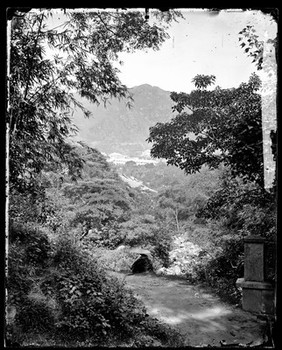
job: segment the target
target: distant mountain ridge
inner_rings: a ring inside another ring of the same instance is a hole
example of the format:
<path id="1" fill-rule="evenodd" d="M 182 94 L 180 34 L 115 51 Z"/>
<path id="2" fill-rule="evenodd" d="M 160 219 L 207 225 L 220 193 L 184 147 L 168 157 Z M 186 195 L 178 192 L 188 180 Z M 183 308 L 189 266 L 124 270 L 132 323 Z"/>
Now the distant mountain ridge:
<path id="1" fill-rule="evenodd" d="M 104 105 L 97 106 L 84 99 L 80 99 L 84 106 L 92 112 L 92 116 L 88 119 L 84 118 L 82 111 L 76 110 L 73 117 L 73 123 L 79 127 L 79 133 L 74 139 L 84 141 L 90 146 L 98 149 L 98 150 L 107 154 L 114 153 L 120 153 L 132 157 L 139 156 L 151 147 L 146 140 L 149 135 L 149 127 L 153 126 L 158 122 L 166 122 L 173 117 L 171 106 L 174 104 L 170 98 L 170 92 L 161 89 L 161 88 L 147 84 L 143 84 L 129 89 L 133 96 L 134 101 L 131 110 L 126 105 L 127 100 L 112 99 L 105 109 Z"/>

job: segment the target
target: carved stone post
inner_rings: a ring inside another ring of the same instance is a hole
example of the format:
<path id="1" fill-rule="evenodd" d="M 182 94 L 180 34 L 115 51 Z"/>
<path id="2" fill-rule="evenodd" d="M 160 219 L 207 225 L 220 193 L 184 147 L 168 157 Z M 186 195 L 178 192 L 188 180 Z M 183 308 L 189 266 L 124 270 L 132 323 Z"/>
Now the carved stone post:
<path id="1" fill-rule="evenodd" d="M 244 278 L 239 278 L 235 284 L 243 289 L 243 294 L 242 305 L 244 310 L 259 314 L 270 315 L 274 315 L 274 288 L 272 283 L 265 281 L 265 239 L 257 236 L 251 236 L 244 239 L 244 251 L 245 255 L 244 262 Z"/>

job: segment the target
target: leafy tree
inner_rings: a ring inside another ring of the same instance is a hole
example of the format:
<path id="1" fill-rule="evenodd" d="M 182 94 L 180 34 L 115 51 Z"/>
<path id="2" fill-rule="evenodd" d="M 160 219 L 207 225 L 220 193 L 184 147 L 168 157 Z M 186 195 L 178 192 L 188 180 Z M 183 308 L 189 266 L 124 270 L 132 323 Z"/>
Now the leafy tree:
<path id="1" fill-rule="evenodd" d="M 248 83 L 242 83 L 238 88 L 224 89 L 217 87 L 213 89 L 207 89 L 214 81 L 214 76 L 195 76 L 194 81 L 197 88 L 189 94 L 181 93 L 172 93 L 171 97 L 176 103 L 174 109 L 179 113 L 170 123 L 158 124 L 150 129 L 149 141 L 153 142 L 152 155 L 156 157 L 167 159 L 167 163 L 175 165 L 185 170 L 187 174 L 198 172 L 206 165 L 210 168 L 217 168 L 223 164 L 227 172 L 214 190 L 198 208 L 197 217 L 208 219 L 206 225 L 211 228 L 211 233 L 208 237 L 209 241 L 218 248 L 217 255 L 208 261 L 204 259 L 197 272 L 198 276 L 205 276 L 206 281 L 212 285 L 220 295 L 232 299 L 237 302 L 241 298 L 235 286 L 236 279 L 240 277 L 243 260 L 243 238 L 250 234 L 259 234 L 265 237 L 275 238 L 275 206 L 273 194 L 265 192 L 263 177 L 263 156 L 261 98 L 259 94 L 260 81 L 254 73 L 250 78 Z M 268 263 L 268 278 L 273 280 L 273 258 L 272 263 Z"/>
<path id="2" fill-rule="evenodd" d="M 62 189 L 65 196 L 71 199 L 71 203 L 76 206 L 76 210 L 75 223 L 86 224 L 88 229 L 95 227 L 99 229 L 103 226 L 111 222 L 118 221 L 124 221 L 128 217 L 131 205 L 130 204 L 130 198 L 126 189 L 122 187 L 122 183 L 111 179 L 101 179 L 97 178 L 90 181 L 81 181 L 76 184 L 66 184 Z"/>
<path id="3" fill-rule="evenodd" d="M 157 12 L 152 13 L 156 20 L 151 26 L 146 20 L 142 12 L 118 10 L 114 11 L 94 10 L 90 12 L 68 12 L 60 15 L 61 21 L 56 27 L 51 28 L 50 21 L 53 15 L 51 10 L 38 10 L 32 9 L 27 13 L 21 16 L 14 16 L 9 12 L 11 20 L 10 72 L 9 81 L 9 110 L 7 114 L 7 121 L 10 131 L 10 184 L 20 189 L 28 187 L 35 175 L 39 173 L 49 163 L 55 164 L 59 168 L 65 165 L 74 176 L 79 176 L 82 165 L 79 158 L 66 140 L 68 136 L 76 132 L 76 128 L 71 124 L 71 118 L 74 108 L 79 108 L 83 110 L 86 117 L 91 114 L 75 99 L 75 92 L 95 103 L 105 102 L 112 97 L 130 97 L 125 86 L 121 83 L 117 75 L 118 71 L 114 66 L 114 62 L 118 60 L 118 53 L 124 51 L 132 52 L 136 50 L 150 48 L 156 51 L 167 37 L 166 26 L 180 15 L 172 12 L 167 17 Z"/>
<path id="4" fill-rule="evenodd" d="M 256 32 L 254 26 L 248 25 L 239 32 L 239 36 L 240 46 L 244 49 L 245 53 L 253 59 L 252 62 L 256 64 L 258 70 L 264 69 L 268 69 L 271 67 L 266 67 L 263 56 L 264 52 L 264 40 L 260 40 L 259 36 Z M 278 44 L 278 40 L 276 36 L 274 39 L 269 38 L 268 43 L 272 44 L 276 51 L 276 59 L 278 59 L 278 49 L 277 51 Z"/>
<path id="5" fill-rule="evenodd" d="M 129 176 L 133 176 L 143 181 L 149 187 L 158 191 L 158 194 L 151 196 L 151 201 L 156 203 L 151 208 L 157 217 L 163 217 L 166 209 L 158 207 L 157 200 L 162 194 L 172 188 L 172 192 L 176 188 L 175 197 L 179 191 L 180 194 L 186 197 L 185 204 L 189 210 L 189 215 L 195 215 L 196 211 L 204 205 L 215 189 L 220 175 L 223 170 L 220 168 L 212 171 L 206 167 L 202 168 L 199 173 L 191 174 L 188 176 L 180 169 L 174 166 L 168 166 L 163 162 L 159 162 L 156 164 L 148 164 L 151 166 L 141 165 L 135 165 L 135 168 L 128 167 L 127 163 L 122 166 L 121 172 Z M 169 215 L 166 217 L 172 219 L 172 209 L 167 209 L 169 210 L 165 213 Z M 137 209 L 141 209 L 142 204 L 145 200 L 144 195 Z M 146 200 L 145 205 L 145 210 L 148 212 L 149 203 Z M 136 195 L 134 201 L 137 200 Z M 174 218 L 172 222 L 176 222 Z"/>
<path id="6" fill-rule="evenodd" d="M 254 58 L 252 62 L 256 64 L 258 70 L 262 69 L 263 59 L 263 41 L 259 40 L 259 36 L 257 35 L 255 30 L 252 26 L 248 25 L 239 32 L 239 37 L 240 45 L 244 50 L 249 57 Z"/>
<path id="7" fill-rule="evenodd" d="M 84 163 L 82 173 L 82 179 L 103 178 L 110 178 L 118 180 L 118 175 L 107 161 L 105 157 L 97 150 L 93 148 L 88 146 L 84 142 L 80 141 L 77 144 L 76 151 L 79 156 L 83 159 Z"/>
<path id="8" fill-rule="evenodd" d="M 132 246 L 139 245 L 149 244 L 154 237 L 153 229 L 157 229 L 157 226 L 154 220 L 154 218 L 149 215 L 135 215 L 129 220 L 121 224 L 121 229 L 125 237 L 125 243 Z"/>
<path id="9" fill-rule="evenodd" d="M 179 221 L 187 218 L 191 214 L 190 209 L 191 201 L 183 189 L 183 186 L 179 185 L 175 185 L 165 189 L 158 194 L 158 204 L 159 208 L 164 209 L 165 213 L 165 216 L 172 216 L 175 223 L 178 231 L 180 230 Z"/>
<path id="10" fill-rule="evenodd" d="M 272 194 L 267 192 L 255 183 L 250 181 L 244 182 L 239 177 L 233 178 L 229 171 L 225 171 L 222 175 L 218 185 L 218 188 L 209 199 L 204 207 L 197 211 L 197 216 L 208 218 L 215 220 L 221 220 L 223 228 L 228 232 L 233 232 L 242 236 L 249 235 L 259 235 L 273 239 L 275 232 L 275 204 Z"/>
<path id="11" fill-rule="evenodd" d="M 223 286 L 219 288 L 219 292 L 228 296 L 229 290 L 233 290 L 237 294 L 236 287 L 234 290 L 234 283 L 238 277 L 242 277 L 242 266 L 244 254 L 244 249 L 243 238 L 249 235 L 257 235 L 267 238 L 265 259 L 266 257 L 266 265 L 265 278 L 272 281 L 274 280 L 275 272 L 275 242 L 277 233 L 276 228 L 276 205 L 272 192 L 267 192 L 260 186 L 254 182 L 248 181 L 244 181 L 239 177 L 234 178 L 228 170 L 223 173 L 218 185 L 217 189 L 202 208 L 197 213 L 197 217 L 208 219 L 206 227 L 210 227 L 211 232 L 208 238 L 220 251 L 217 259 L 211 261 L 212 265 L 206 267 L 209 271 L 212 283 L 216 284 L 219 269 L 224 279 Z M 219 266 L 220 261 L 231 261 L 227 264 Z"/>
<path id="12" fill-rule="evenodd" d="M 123 237 L 123 244 L 131 246 L 135 246 L 142 247 L 146 249 L 150 250 L 154 257 L 161 260 L 162 264 L 167 265 L 169 260 L 169 254 L 172 240 L 172 236 L 170 231 L 163 221 L 159 222 L 155 220 L 154 216 L 147 214 L 132 215 L 131 219 L 125 222 L 120 224 L 120 232 Z"/>
<path id="13" fill-rule="evenodd" d="M 171 92 L 171 98 L 177 104 L 172 108 L 180 113 L 168 123 L 158 123 L 150 129 L 149 142 L 153 143 L 151 153 L 153 157 L 168 159 L 166 163 L 176 165 L 189 174 L 199 171 L 204 164 L 212 168 L 216 168 L 221 164 L 230 167 L 234 176 L 239 175 L 263 185 L 263 158 L 261 116 L 261 98 L 258 92 L 261 83 L 257 75 L 252 74 L 248 83 L 242 83 L 238 88 L 224 89 L 217 87 L 209 92 L 206 87 L 214 82 L 215 77 L 198 75 L 193 80 L 197 88 L 189 94 Z"/>

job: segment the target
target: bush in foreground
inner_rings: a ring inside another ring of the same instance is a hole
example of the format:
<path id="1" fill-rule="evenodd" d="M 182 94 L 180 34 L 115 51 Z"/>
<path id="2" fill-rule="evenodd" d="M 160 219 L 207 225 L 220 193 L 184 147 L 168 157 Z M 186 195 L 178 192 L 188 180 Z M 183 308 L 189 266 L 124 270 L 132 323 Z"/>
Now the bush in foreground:
<path id="1" fill-rule="evenodd" d="M 9 327 L 10 336 L 13 340 L 25 345 L 54 345 L 87 346 L 121 344 L 131 344 L 135 347 L 159 343 L 163 345 L 181 344 L 181 337 L 168 327 L 149 317 L 142 303 L 134 297 L 132 292 L 126 289 L 118 279 L 108 276 L 103 268 L 88 253 L 75 238 L 63 235 L 48 245 L 48 237 L 38 230 L 33 232 L 29 227 L 21 228 L 14 226 L 10 251 L 10 271 L 8 284 L 10 305 L 16 306 L 16 317 Z M 43 255 L 45 267 L 35 268 L 35 255 L 39 260 L 39 252 L 46 250 L 46 255 Z M 41 237 L 38 244 L 26 244 L 36 233 Z M 156 332 L 151 332 L 153 324 Z"/>

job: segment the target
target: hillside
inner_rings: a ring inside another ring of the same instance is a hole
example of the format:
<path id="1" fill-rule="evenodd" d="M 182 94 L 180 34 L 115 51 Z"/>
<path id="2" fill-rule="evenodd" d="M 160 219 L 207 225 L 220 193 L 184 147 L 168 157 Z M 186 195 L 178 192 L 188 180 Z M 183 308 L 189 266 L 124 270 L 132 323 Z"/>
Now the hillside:
<path id="1" fill-rule="evenodd" d="M 123 174 L 120 174 L 120 178 L 125 182 L 131 187 L 134 188 L 138 188 L 142 191 L 147 191 L 157 193 L 157 191 L 150 188 L 144 185 L 142 181 L 140 181 L 135 178 L 131 176 L 129 177 Z"/>
<path id="2" fill-rule="evenodd" d="M 170 92 L 145 84 L 129 89 L 133 96 L 134 101 L 131 110 L 126 105 L 126 100 L 112 99 L 106 107 L 102 104 L 99 106 L 95 105 L 84 99 L 79 98 L 83 105 L 93 113 L 89 119 L 85 119 L 81 111 L 75 110 L 73 117 L 73 122 L 79 127 L 79 133 L 74 139 L 81 140 L 85 142 L 90 146 L 96 148 L 100 151 L 108 154 L 113 153 L 120 153 L 132 157 L 140 155 L 151 147 L 146 141 L 149 135 L 149 127 L 154 125 L 158 122 L 164 122 L 170 120 L 173 114 L 171 110 L 172 104 L 170 97 Z"/>

